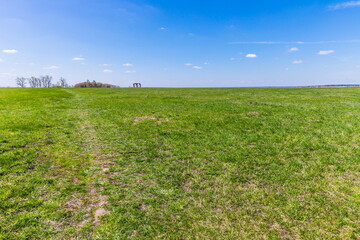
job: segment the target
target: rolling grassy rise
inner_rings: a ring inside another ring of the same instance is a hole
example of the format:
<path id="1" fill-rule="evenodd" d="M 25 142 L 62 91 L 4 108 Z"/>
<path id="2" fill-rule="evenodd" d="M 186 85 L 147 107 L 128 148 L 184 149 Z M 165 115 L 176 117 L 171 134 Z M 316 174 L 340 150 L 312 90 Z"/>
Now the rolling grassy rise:
<path id="1" fill-rule="evenodd" d="M 0 89 L 0 239 L 359 239 L 360 232 L 360 88 L 300 89 Z"/>

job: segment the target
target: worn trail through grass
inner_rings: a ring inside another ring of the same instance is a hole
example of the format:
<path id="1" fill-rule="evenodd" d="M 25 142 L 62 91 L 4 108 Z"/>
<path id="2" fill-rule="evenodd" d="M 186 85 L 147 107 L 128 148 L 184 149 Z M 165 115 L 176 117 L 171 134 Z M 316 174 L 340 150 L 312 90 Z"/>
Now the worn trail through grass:
<path id="1" fill-rule="evenodd" d="M 102 182 L 108 182 L 107 173 L 111 164 L 111 158 L 103 153 L 103 150 L 107 144 L 100 140 L 94 126 L 89 118 L 89 114 L 86 105 L 83 105 L 87 101 L 78 94 L 76 94 L 74 98 L 74 105 L 78 106 L 78 110 L 73 110 L 73 114 L 77 114 L 79 117 L 79 136 L 84 139 L 84 151 L 90 154 L 92 158 L 91 166 L 89 167 L 96 169 L 88 186 L 87 193 L 84 197 L 85 201 L 83 199 L 83 206 L 78 206 L 77 209 L 85 209 L 86 211 L 85 219 L 79 223 L 79 228 L 83 227 L 89 224 L 96 226 L 100 224 L 100 217 L 109 213 L 104 207 L 108 202 L 108 196 L 102 194 L 101 190 Z"/>
<path id="2" fill-rule="evenodd" d="M 6 98 L 2 94 L 1 117 L 2 122 L 0 135 L 1 149 L 0 153 L 1 169 L 1 183 L 0 197 L 2 209 L 0 216 L 0 239 L 87 239 L 94 238 L 95 230 L 100 223 L 100 218 L 109 212 L 105 209 L 108 196 L 102 194 L 102 184 L 108 181 L 107 172 L 111 163 L 112 156 L 102 152 L 106 144 L 100 140 L 89 116 L 86 101 L 78 94 L 62 90 L 48 93 L 40 90 L 28 90 L 21 93 L 19 98 L 17 91 L 7 93 Z"/>

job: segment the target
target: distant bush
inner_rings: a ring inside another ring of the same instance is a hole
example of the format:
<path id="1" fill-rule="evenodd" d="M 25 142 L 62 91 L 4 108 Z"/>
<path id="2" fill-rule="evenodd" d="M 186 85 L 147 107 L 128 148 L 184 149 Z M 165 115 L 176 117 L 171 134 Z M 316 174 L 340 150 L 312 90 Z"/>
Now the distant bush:
<path id="1" fill-rule="evenodd" d="M 110 84 L 98 82 L 97 83 L 94 79 L 92 82 L 88 80 L 86 82 L 82 82 L 74 85 L 75 88 L 117 88 L 118 86 Z"/>

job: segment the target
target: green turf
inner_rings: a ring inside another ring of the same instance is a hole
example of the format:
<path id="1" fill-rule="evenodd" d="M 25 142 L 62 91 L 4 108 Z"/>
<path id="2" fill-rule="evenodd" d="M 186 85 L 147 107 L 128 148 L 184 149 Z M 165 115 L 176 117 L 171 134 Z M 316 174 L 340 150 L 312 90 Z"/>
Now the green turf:
<path id="1" fill-rule="evenodd" d="M 360 88 L 299 89 L 0 89 L 0 239 L 360 239 Z M 96 210 L 103 208 L 109 213 L 96 220 Z"/>

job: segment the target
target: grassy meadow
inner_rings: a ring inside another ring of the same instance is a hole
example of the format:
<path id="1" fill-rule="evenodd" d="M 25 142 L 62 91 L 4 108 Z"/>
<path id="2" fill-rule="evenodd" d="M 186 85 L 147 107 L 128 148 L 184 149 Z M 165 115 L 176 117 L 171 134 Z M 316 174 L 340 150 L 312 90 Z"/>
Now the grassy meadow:
<path id="1" fill-rule="evenodd" d="M 0 89 L 0 239 L 256 239 L 360 239 L 360 88 L 294 88 L 290 89 Z"/>

